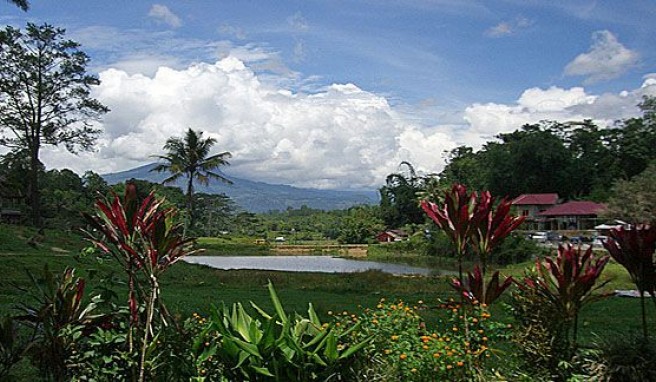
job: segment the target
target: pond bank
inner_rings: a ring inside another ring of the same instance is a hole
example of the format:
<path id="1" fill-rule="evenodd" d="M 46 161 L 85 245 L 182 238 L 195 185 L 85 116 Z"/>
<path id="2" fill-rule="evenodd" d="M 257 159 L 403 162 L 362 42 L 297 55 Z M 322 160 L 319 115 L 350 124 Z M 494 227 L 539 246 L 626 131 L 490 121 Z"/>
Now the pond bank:
<path id="1" fill-rule="evenodd" d="M 368 245 L 300 245 L 279 244 L 271 246 L 271 251 L 278 255 L 332 255 L 344 257 L 367 257 Z"/>

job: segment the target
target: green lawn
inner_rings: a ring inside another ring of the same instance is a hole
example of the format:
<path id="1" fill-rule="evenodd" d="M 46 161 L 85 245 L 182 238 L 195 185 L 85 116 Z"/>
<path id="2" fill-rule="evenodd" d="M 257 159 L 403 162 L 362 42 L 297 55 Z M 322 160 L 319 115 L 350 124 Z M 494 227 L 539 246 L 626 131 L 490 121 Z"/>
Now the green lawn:
<path id="1" fill-rule="evenodd" d="M 253 301 L 262 306 L 270 308 L 266 286 L 269 279 L 274 283 L 286 307 L 291 310 L 306 311 L 308 303 L 312 303 L 320 314 L 326 317 L 328 311 L 355 311 L 359 306 L 368 307 L 374 306 L 380 298 L 399 299 L 410 302 L 420 300 L 429 301 L 455 296 L 444 277 L 397 277 L 378 272 L 354 274 L 334 274 L 252 271 L 224 271 L 180 262 L 169 270 L 162 280 L 163 298 L 171 311 L 186 317 L 193 312 L 206 313 L 213 304 Z M 100 261 L 94 256 L 80 256 L 80 250 L 88 244 L 76 234 L 46 230 L 45 237 L 37 237 L 38 244 L 36 249 L 26 243 L 37 233 L 29 228 L 1 225 L 0 230 L 0 257 L 3 273 L 0 283 L 0 314 L 8 314 L 15 303 L 26 300 L 14 285 L 29 285 L 27 271 L 38 274 L 46 263 L 51 270 L 62 270 L 67 266 L 76 267 L 80 275 L 88 278 L 88 294 L 91 295 L 108 286 L 115 289 L 121 299 L 125 298 L 126 292 L 121 271 L 108 259 Z M 639 330 L 639 300 L 612 297 L 586 308 L 582 313 L 580 334 L 584 342 L 594 340 L 596 335 L 619 335 Z M 612 280 L 603 291 L 632 288 L 627 274 L 619 265 L 610 263 L 602 277 Z M 201 239 L 199 245 L 208 247 L 208 252 L 215 251 L 218 245 L 223 249 L 216 255 L 240 246 L 234 244 L 220 243 L 212 239 Z M 519 277 L 531 262 L 501 269 L 502 273 Z M 504 320 L 509 320 L 507 313 L 499 306 L 496 313 Z M 250 244 L 242 244 L 242 250 L 237 252 L 250 253 Z M 428 311 L 424 313 L 429 324 L 435 312 Z M 400 255 L 394 260 L 412 259 L 412 255 Z M 375 256 L 376 260 L 384 260 L 386 256 Z M 418 260 L 410 260 L 414 265 Z"/>

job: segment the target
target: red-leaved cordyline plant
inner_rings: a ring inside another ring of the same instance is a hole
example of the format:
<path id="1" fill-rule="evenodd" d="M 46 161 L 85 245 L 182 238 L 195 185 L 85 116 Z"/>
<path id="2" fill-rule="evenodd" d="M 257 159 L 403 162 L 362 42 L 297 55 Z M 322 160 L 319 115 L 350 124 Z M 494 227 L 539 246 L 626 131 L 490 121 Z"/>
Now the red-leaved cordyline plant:
<path id="1" fill-rule="evenodd" d="M 468 193 L 466 187 L 460 184 L 454 184 L 451 190 L 446 193 L 443 206 L 427 201 L 422 201 L 422 207 L 427 214 L 447 235 L 455 245 L 459 266 L 459 278 L 455 281 L 462 284 L 463 276 L 461 263 L 469 245 L 479 256 L 482 269 L 481 275 L 484 280 L 487 268 L 487 259 L 490 253 L 514 230 L 524 221 L 524 217 L 518 217 L 510 214 L 512 203 L 504 198 L 495 206 L 495 198 L 487 191 L 482 192 L 479 197 L 476 192 Z M 481 281 L 481 300 L 486 300 L 486 284 Z"/>
<path id="2" fill-rule="evenodd" d="M 486 273 L 487 256 L 513 231 L 519 227 L 525 220 L 525 216 L 515 216 L 510 213 L 512 203 L 508 200 L 504 198 L 495 206 L 495 198 L 491 196 L 490 192 L 483 191 L 475 204 L 475 207 L 472 219 L 474 248 L 479 254 L 483 270 L 482 273 Z"/>
<path id="3" fill-rule="evenodd" d="M 462 260 L 466 252 L 467 247 L 472 231 L 471 221 L 476 201 L 476 193 L 468 194 L 466 187 L 461 184 L 454 184 L 451 190 L 445 193 L 445 199 L 444 204 L 440 206 L 424 199 L 421 203 L 422 208 L 425 212 L 445 233 L 453 243 L 455 247 L 458 260 L 459 270 L 459 279 L 462 279 Z"/>
<path id="4" fill-rule="evenodd" d="M 452 287 L 464 296 L 467 301 L 473 304 L 478 302 L 479 303 L 490 305 L 511 285 L 513 281 L 512 277 L 507 277 L 501 284 L 500 281 L 499 271 L 496 271 L 485 286 L 485 279 L 479 266 L 475 264 L 473 271 L 468 273 L 468 279 L 464 283 L 457 279 L 452 279 Z"/>
<path id="5" fill-rule="evenodd" d="M 138 204 L 136 188 L 133 184 L 127 184 L 123 201 L 115 194 L 111 200 L 96 200 L 96 215 L 84 215 L 92 228 L 98 231 L 100 238 L 87 232 L 90 241 L 105 253 L 110 254 L 122 264 L 128 276 L 131 337 L 132 330 L 138 323 L 138 308 L 144 303 L 146 316 L 143 328 L 143 337 L 139 367 L 139 381 L 143 381 L 144 377 L 146 351 L 153 336 L 152 326 L 155 308 L 159 295 L 159 276 L 170 266 L 186 255 L 192 253 L 191 246 L 194 239 L 184 239 L 182 232 L 182 225 L 174 223 L 174 218 L 177 212 L 174 208 L 163 208 L 163 200 L 157 200 L 151 192 L 142 202 Z M 139 272 L 146 278 L 147 289 L 141 288 L 136 279 Z M 144 297 L 144 301 L 139 302 L 139 291 Z"/>
<path id="6" fill-rule="evenodd" d="M 656 305 L 656 266 L 654 263 L 654 253 L 656 250 L 656 226 L 641 225 L 630 229 L 619 228 L 611 230 L 610 236 L 603 244 L 612 257 L 628 271 L 640 294 L 642 313 L 643 334 L 646 340 L 648 338 L 644 294 L 645 292 L 649 293 Z"/>
<path id="7" fill-rule="evenodd" d="M 567 339 L 568 343 L 573 343 L 572 347 L 576 347 L 578 318 L 579 310 L 586 304 L 604 297 L 606 295 L 595 295 L 591 293 L 605 285 L 607 281 L 599 285 L 595 285 L 610 257 L 608 256 L 595 257 L 590 246 L 584 252 L 581 247 L 576 248 L 569 245 L 565 246 L 559 246 L 556 258 L 547 257 L 543 260 L 536 260 L 537 278 L 525 278 L 522 283 L 517 283 L 519 287 L 532 289 L 545 298 L 559 311 L 565 325 L 573 329 L 572 342 Z"/>

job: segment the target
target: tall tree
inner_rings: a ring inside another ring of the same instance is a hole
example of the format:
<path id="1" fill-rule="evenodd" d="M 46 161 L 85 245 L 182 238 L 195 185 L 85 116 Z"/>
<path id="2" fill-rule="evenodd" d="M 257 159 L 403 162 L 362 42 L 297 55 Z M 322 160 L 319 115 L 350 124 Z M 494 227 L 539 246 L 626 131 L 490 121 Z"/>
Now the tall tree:
<path id="1" fill-rule="evenodd" d="M 379 192 L 381 196 L 380 208 L 380 212 L 387 227 L 397 228 L 407 224 L 420 224 L 424 222 L 424 215 L 419 205 L 418 194 L 422 189 L 423 179 L 417 175 L 413 166 L 408 162 L 404 161 L 399 164 L 399 172 L 388 175 L 386 179 L 386 185 L 380 188 Z M 405 167 L 405 171 L 401 170 Z"/>
<path id="2" fill-rule="evenodd" d="M 30 5 L 28 1 L 26 0 L 8 0 L 9 3 L 12 3 L 24 11 L 26 11 L 29 9 Z"/>
<path id="3" fill-rule="evenodd" d="M 27 177 L 29 202 L 31 209 L 32 221 L 36 226 L 41 224 L 41 204 L 39 188 L 40 151 L 43 145 L 63 145 L 72 153 L 92 148 L 100 131 L 91 124 L 110 110 L 90 95 L 91 87 L 99 84 L 98 78 L 85 72 L 90 58 L 81 50 L 78 43 L 64 38 L 65 30 L 46 24 L 39 26 L 28 22 L 25 31 L 8 26 L 0 32 L 0 144 L 28 158 L 29 170 Z"/>
<path id="4" fill-rule="evenodd" d="M 224 152 L 208 157 L 212 147 L 216 144 L 216 139 L 210 138 L 202 139 L 203 132 L 198 132 L 189 128 L 183 138 L 173 137 L 168 139 L 164 147 L 167 153 L 156 157 L 164 161 L 151 170 L 158 172 L 170 172 L 171 176 L 163 180 L 164 184 L 175 182 L 181 178 L 186 176 L 187 184 L 187 209 L 189 216 L 189 227 L 193 227 L 193 206 L 194 180 L 206 186 L 210 179 L 216 179 L 228 184 L 233 184 L 230 180 L 220 174 L 212 171 L 221 166 L 229 165 L 227 159 L 231 158 L 231 153 Z"/>

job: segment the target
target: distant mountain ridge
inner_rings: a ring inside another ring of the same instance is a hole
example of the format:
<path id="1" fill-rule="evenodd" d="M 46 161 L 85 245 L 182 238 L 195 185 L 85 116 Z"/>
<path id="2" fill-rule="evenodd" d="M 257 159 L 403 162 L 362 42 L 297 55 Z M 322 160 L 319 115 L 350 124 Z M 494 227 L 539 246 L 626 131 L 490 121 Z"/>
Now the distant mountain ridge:
<path id="1" fill-rule="evenodd" d="M 346 191 L 300 188 L 287 185 L 271 184 L 244 179 L 226 175 L 233 182 L 232 186 L 218 181 L 211 181 L 209 185 L 205 186 L 195 183 L 195 191 L 211 194 L 218 194 L 223 193 L 230 197 L 233 201 L 246 211 L 258 213 L 273 210 L 284 210 L 289 207 L 298 208 L 305 205 L 311 208 L 327 210 L 344 209 L 356 205 L 378 203 L 378 193 L 374 191 Z M 157 183 L 161 183 L 169 175 L 165 173 L 150 172 L 157 164 L 152 163 L 125 171 L 101 175 L 109 184 L 117 184 L 133 178 Z M 185 190 L 185 178 L 173 184 Z"/>

